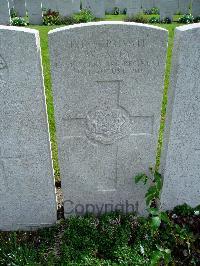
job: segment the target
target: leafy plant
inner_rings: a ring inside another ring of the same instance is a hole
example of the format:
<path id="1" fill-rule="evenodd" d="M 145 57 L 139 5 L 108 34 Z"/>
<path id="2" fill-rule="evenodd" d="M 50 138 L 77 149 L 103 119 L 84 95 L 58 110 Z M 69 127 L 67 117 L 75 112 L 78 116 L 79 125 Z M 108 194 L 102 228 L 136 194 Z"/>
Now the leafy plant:
<path id="1" fill-rule="evenodd" d="M 77 23 L 77 22 L 73 16 L 68 16 L 61 18 L 61 23 L 65 25 L 72 25 Z"/>
<path id="2" fill-rule="evenodd" d="M 11 19 L 17 17 L 18 17 L 16 10 L 13 8 L 12 9 L 11 7 L 10 12 Z"/>
<path id="3" fill-rule="evenodd" d="M 161 23 L 166 24 L 171 24 L 172 22 L 171 18 L 167 17 L 166 17 L 161 20 L 160 21 Z"/>
<path id="4" fill-rule="evenodd" d="M 125 21 L 130 22 L 145 23 L 143 24 L 148 23 L 148 20 L 143 13 L 138 13 L 140 14 L 137 14 L 131 17 L 126 18 Z"/>
<path id="5" fill-rule="evenodd" d="M 56 11 L 52 11 L 50 8 L 45 14 L 44 12 L 43 19 L 43 24 L 48 26 L 55 25 L 60 25 L 62 24 L 59 14 L 60 13 Z"/>
<path id="6" fill-rule="evenodd" d="M 194 21 L 194 17 L 190 14 L 186 14 L 182 16 L 181 16 L 178 21 L 179 23 L 188 24 L 195 22 Z"/>
<path id="7" fill-rule="evenodd" d="M 149 19 L 149 23 L 160 23 L 160 19 L 157 17 L 152 17 Z"/>
<path id="8" fill-rule="evenodd" d="M 11 25 L 14 26 L 24 26 L 28 25 L 28 24 L 24 18 L 19 17 L 15 17 L 11 19 Z"/>
<path id="9" fill-rule="evenodd" d="M 84 10 L 81 10 L 81 12 L 73 15 L 73 20 L 74 18 L 75 23 L 83 23 L 90 22 L 95 20 L 95 18 L 91 11 L 86 9 L 82 9 Z"/>
<path id="10" fill-rule="evenodd" d="M 149 15 L 154 15 L 152 14 L 156 15 L 159 14 L 159 8 L 155 7 L 154 7 L 150 9 L 147 9 L 143 10 L 144 14 Z"/>
<path id="11" fill-rule="evenodd" d="M 200 21 L 200 15 L 194 18 L 194 23 L 199 23 Z"/>
<path id="12" fill-rule="evenodd" d="M 120 10 L 119 7 L 114 7 L 113 10 L 113 14 L 115 15 L 119 15 L 120 14 Z"/>

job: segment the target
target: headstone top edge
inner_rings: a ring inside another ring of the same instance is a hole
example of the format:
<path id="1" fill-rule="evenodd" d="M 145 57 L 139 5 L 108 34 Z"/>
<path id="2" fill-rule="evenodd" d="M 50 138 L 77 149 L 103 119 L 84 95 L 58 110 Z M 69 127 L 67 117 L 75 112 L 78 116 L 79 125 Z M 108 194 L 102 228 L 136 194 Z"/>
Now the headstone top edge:
<path id="1" fill-rule="evenodd" d="M 181 31 L 186 31 L 194 29 L 200 29 L 200 23 L 195 23 L 193 24 L 180 26 L 176 28 L 176 31 L 183 32 Z"/>
<path id="2" fill-rule="evenodd" d="M 12 26 L 8 26 L 0 25 L 0 30 L 5 30 L 12 31 L 21 32 L 35 34 L 35 35 L 40 33 L 39 32 L 39 31 L 35 29 L 33 29 L 22 27 Z"/>
<path id="3" fill-rule="evenodd" d="M 146 24 L 131 22 L 113 21 L 101 21 L 99 22 L 94 22 L 84 23 L 76 24 L 68 26 L 64 26 L 64 27 L 57 28 L 48 32 L 48 35 L 55 34 L 53 33 L 61 32 L 67 30 L 79 28 L 95 26 L 112 25 L 118 25 L 131 26 L 135 26 L 148 29 L 152 29 L 159 30 L 159 31 L 168 33 L 168 30 L 164 29 L 160 27 Z"/>

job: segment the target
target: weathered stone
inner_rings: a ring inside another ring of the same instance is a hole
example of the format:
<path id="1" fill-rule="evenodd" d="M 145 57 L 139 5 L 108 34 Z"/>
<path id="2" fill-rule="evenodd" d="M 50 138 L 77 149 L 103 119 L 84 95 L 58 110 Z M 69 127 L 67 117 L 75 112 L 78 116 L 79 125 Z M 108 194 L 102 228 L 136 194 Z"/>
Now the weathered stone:
<path id="1" fill-rule="evenodd" d="M 189 9 L 191 1 L 192 0 L 179 0 L 179 12 L 182 14 L 188 14 L 189 13 Z"/>
<path id="2" fill-rule="evenodd" d="M 173 20 L 173 15 L 177 13 L 179 8 L 178 5 L 178 0 L 160 0 L 160 7 L 159 5 L 160 12 L 160 16 L 161 20 L 165 18 L 171 18 L 169 19 Z"/>
<path id="3" fill-rule="evenodd" d="M 69 26 L 54 30 L 49 33 L 49 41 L 53 89 L 60 163 L 66 215 L 77 213 L 83 213 L 86 209 L 86 204 L 90 204 L 90 212 L 106 212 L 108 204 L 112 204 L 113 208 L 121 207 L 116 204 L 123 204 L 125 212 L 127 202 L 133 205 L 136 211 L 143 215 L 145 208 L 145 195 L 146 188 L 142 185 L 134 185 L 133 176 L 140 172 L 148 173 L 149 167 L 155 165 L 156 150 L 160 119 L 160 112 L 163 93 L 164 74 L 167 42 L 167 31 L 157 27 L 133 23 L 117 22 L 100 22 Z"/>
<path id="4" fill-rule="evenodd" d="M 137 14 L 142 12 L 142 5 L 141 0 L 128 0 L 127 14 L 129 17 Z"/>
<path id="5" fill-rule="evenodd" d="M 25 0 L 14 0 L 14 8 L 17 13 L 18 16 L 22 17 L 26 16 L 26 13 Z"/>
<path id="6" fill-rule="evenodd" d="M 14 0 L 8 0 L 9 4 L 9 8 L 11 9 L 14 8 Z"/>
<path id="7" fill-rule="evenodd" d="M 73 14 L 74 13 L 78 13 L 80 10 L 80 0 L 57 0 L 56 4 L 57 6 L 57 11 L 59 11 L 60 16 L 69 16 Z"/>
<path id="8" fill-rule="evenodd" d="M 82 0 L 82 8 L 85 9 L 91 10 L 91 11 L 96 18 L 104 18 L 105 16 L 105 6 L 104 1 L 94 0 Z"/>
<path id="9" fill-rule="evenodd" d="M 42 24 L 42 7 L 41 0 L 26 0 L 26 6 L 28 11 L 29 19 L 29 23 L 34 25 L 34 24 L 38 25 Z"/>
<path id="10" fill-rule="evenodd" d="M 9 4 L 8 0 L 1 0 L 0 5 L 0 25 L 9 25 L 10 23 L 10 17 Z"/>
<path id="11" fill-rule="evenodd" d="M 164 185 L 161 199 L 162 209 L 171 209 L 176 206 L 186 203 L 194 207 L 200 203 L 200 116 L 200 70 L 199 66 L 200 54 L 200 24 L 196 24 L 188 26 L 184 26 L 176 28 L 175 37 L 172 66 L 171 84 L 169 92 L 166 126 L 164 137 L 164 144 L 161 162 L 161 171 L 164 176 Z"/>
<path id="12" fill-rule="evenodd" d="M 0 26 L 0 94 L 0 118 L 1 122 L 0 137 L 0 230 L 29 230 L 53 224 L 56 220 L 56 202 L 49 139 L 46 111 L 43 80 L 41 62 L 39 38 L 39 33 L 35 30 L 12 27 Z"/>
<path id="13" fill-rule="evenodd" d="M 200 0 L 192 0 L 192 15 L 195 17 L 199 16 L 200 18 Z"/>
<path id="14" fill-rule="evenodd" d="M 154 0 L 143 0 L 141 1 L 142 5 L 142 9 L 145 10 L 149 10 L 154 7 L 155 7 L 154 4 Z"/>
<path id="15" fill-rule="evenodd" d="M 55 0 L 42 0 L 42 6 L 43 10 L 48 10 L 57 11 L 57 1 Z"/>

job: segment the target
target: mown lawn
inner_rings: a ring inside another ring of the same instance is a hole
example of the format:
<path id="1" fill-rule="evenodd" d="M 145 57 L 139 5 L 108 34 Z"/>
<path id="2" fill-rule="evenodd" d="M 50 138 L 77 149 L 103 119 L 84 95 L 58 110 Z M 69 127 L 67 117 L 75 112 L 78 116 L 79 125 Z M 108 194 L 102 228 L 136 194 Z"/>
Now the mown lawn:
<path id="1" fill-rule="evenodd" d="M 60 181 L 60 174 L 58 160 L 58 153 L 56 139 L 56 133 L 54 115 L 53 99 L 52 94 L 51 85 L 50 66 L 48 48 L 48 32 L 57 26 L 32 26 L 32 28 L 39 30 L 40 34 L 42 54 L 43 65 L 44 77 L 46 93 L 47 100 L 48 116 L 50 128 L 51 141 L 52 145 L 53 161 L 56 181 Z M 181 24 L 156 24 L 156 26 L 163 27 L 169 31 L 169 41 L 167 59 L 165 85 L 163 101 L 162 112 L 161 127 L 159 139 L 158 151 L 157 162 L 157 166 L 158 166 L 160 158 L 162 139 L 162 135 L 164 127 L 165 115 L 167 99 L 167 91 L 169 83 L 170 67 L 172 52 L 174 33 L 175 28 Z M 105 20 L 124 20 L 124 15 L 115 16 L 111 15 L 107 15 Z"/>

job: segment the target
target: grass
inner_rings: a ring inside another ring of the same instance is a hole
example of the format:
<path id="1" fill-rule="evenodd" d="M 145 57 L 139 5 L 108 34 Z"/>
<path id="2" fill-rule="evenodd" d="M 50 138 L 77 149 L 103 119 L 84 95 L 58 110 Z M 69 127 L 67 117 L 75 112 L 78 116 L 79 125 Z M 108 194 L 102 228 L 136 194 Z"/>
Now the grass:
<path id="1" fill-rule="evenodd" d="M 52 148 L 53 161 L 55 176 L 56 181 L 60 181 L 60 175 L 58 159 L 58 152 L 56 138 L 56 132 L 54 114 L 53 99 L 52 94 L 51 83 L 50 66 L 48 46 L 48 32 L 57 26 L 32 26 L 32 28 L 39 30 L 41 43 L 42 56 L 44 76 L 45 88 L 46 92 L 47 104 L 48 117 L 50 128 L 50 133 Z M 169 34 L 169 38 L 168 43 L 169 41 L 167 56 L 166 72 L 165 77 L 165 83 L 163 101 L 161 119 L 161 124 L 159 137 L 157 157 L 157 168 L 160 160 L 161 149 L 162 143 L 162 138 L 164 127 L 167 99 L 167 92 L 169 84 L 170 70 L 173 43 L 174 33 L 174 29 L 181 24 L 173 24 L 155 24 L 158 26 L 162 27 L 168 30 Z M 125 15 L 114 16 L 116 15 L 107 15 L 105 20 L 123 20 Z"/>
<path id="2" fill-rule="evenodd" d="M 27 265 L 36 266 L 49 265 L 72 266 L 115 266 L 120 265 L 125 266 L 134 265 L 132 266 L 147 265 L 145 266 L 168 265 L 162 261 L 165 256 L 172 261 L 170 265 L 199 265 L 200 261 L 200 240 L 199 236 L 200 230 L 200 216 L 195 215 L 195 210 L 184 206 L 176 209 L 174 213 L 169 213 L 170 224 L 163 222 L 157 231 L 152 232 L 151 222 L 151 218 L 137 218 L 134 214 L 124 215 L 119 213 L 105 214 L 99 217 L 88 215 L 84 217 L 73 217 L 61 222 L 53 227 L 33 232 L 28 232 L 0 233 L 0 265 L 4 265 L 23 266 Z"/>

